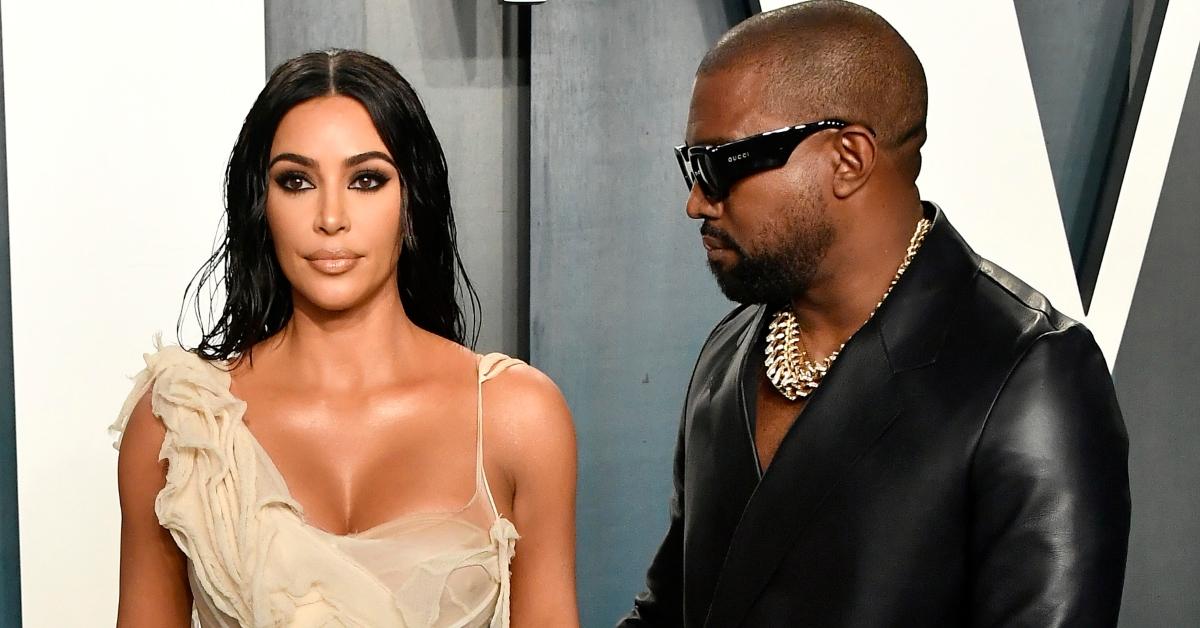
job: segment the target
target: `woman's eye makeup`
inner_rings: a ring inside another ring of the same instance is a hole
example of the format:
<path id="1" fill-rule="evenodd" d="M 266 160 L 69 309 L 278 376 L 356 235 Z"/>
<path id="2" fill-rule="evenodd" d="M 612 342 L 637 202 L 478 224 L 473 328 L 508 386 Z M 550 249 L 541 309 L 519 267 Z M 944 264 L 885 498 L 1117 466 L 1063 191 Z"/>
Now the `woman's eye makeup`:
<path id="1" fill-rule="evenodd" d="M 364 170 L 355 174 L 348 187 L 351 189 L 356 189 L 364 191 L 373 191 L 383 186 L 389 181 L 391 177 L 377 170 Z"/>
<path id="2" fill-rule="evenodd" d="M 367 169 L 355 173 L 347 186 L 348 188 L 366 192 L 372 192 L 386 185 L 392 177 L 379 170 Z M 304 190 L 316 188 L 308 174 L 298 171 L 285 171 L 277 174 L 272 177 L 276 185 L 287 193 L 298 193 Z"/>
<path id="3" fill-rule="evenodd" d="M 305 189 L 313 189 L 315 187 L 305 174 L 294 171 L 278 173 L 274 178 L 275 183 L 282 189 L 288 192 L 293 193 L 299 192 Z"/>

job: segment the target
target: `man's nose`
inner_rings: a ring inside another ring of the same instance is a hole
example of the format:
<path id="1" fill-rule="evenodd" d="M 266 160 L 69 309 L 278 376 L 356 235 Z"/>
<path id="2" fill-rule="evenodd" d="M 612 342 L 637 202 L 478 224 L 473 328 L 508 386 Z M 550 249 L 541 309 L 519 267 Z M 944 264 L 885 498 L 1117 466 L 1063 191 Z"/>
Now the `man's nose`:
<path id="1" fill-rule="evenodd" d="M 686 214 L 693 219 L 715 219 L 721 215 L 723 207 L 723 201 L 714 202 L 705 195 L 698 183 L 693 183 L 686 204 Z"/>

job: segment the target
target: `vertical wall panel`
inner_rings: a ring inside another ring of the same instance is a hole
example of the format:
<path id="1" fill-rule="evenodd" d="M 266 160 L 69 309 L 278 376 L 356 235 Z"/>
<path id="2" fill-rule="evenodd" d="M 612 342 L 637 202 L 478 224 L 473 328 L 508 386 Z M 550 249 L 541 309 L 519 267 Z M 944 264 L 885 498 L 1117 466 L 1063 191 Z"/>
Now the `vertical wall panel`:
<path id="1" fill-rule="evenodd" d="M 1133 502 L 1131 538 L 1121 622 L 1124 627 L 1200 626 L 1200 491 L 1200 465 L 1197 460 L 1200 444 L 1200 330 L 1195 321 L 1200 306 L 1200 212 L 1196 206 L 1200 193 L 1200 180 L 1195 175 L 1200 159 L 1200 60 L 1193 70 L 1188 94 L 1114 374 L 1117 392 L 1130 435 L 1130 467 Z"/>
<path id="2" fill-rule="evenodd" d="M 686 384 L 699 348 L 711 327 L 730 309 L 708 274 L 696 224 L 683 214 L 686 191 L 671 149 L 683 137 L 693 72 L 705 50 L 730 26 L 745 16 L 721 2 L 669 1 L 559 0 L 535 7 L 532 15 L 531 92 L 531 353 L 534 363 L 556 379 L 575 413 L 580 455 L 578 576 L 584 626 L 609 626 L 630 607 L 650 559 L 666 530 L 672 454 Z"/>
<path id="3" fill-rule="evenodd" d="M 2 3 L 7 170 L 8 230 L 11 263 L 13 345 L 23 622 L 31 628 L 112 625 L 116 610 L 119 536 L 115 451 L 106 428 L 115 418 L 157 330 L 171 342 L 186 283 L 210 251 L 222 208 L 222 179 L 226 161 L 246 111 L 262 83 L 263 13 L 262 3 L 228 0 L 200 4 L 128 0 L 117 3 Z"/>
<path id="4" fill-rule="evenodd" d="M 467 271 L 482 301 L 482 328 L 478 346 L 481 351 L 501 351 L 522 357 L 526 354 L 525 257 L 527 190 L 526 110 L 528 99 L 528 81 L 519 49 L 519 9 L 485 1 L 431 2 L 420 0 L 370 0 L 350 2 L 267 0 L 267 69 L 304 51 L 334 47 L 361 49 L 389 60 L 414 86 L 426 108 L 447 157 L 461 251 Z"/>
<path id="5" fill-rule="evenodd" d="M 365 46 L 365 0 L 265 0 L 265 36 L 267 73 L 284 60 L 308 51 L 334 47 L 360 49 Z"/>

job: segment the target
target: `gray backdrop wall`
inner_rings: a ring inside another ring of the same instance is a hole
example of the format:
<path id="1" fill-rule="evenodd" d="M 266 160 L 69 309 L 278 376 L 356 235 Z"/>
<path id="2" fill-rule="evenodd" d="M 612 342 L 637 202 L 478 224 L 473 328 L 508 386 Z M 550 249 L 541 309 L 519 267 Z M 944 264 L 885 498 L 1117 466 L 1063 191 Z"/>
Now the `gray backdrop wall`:
<path id="1" fill-rule="evenodd" d="M 744 7 L 716 2 L 579 0 L 544 4 L 533 10 L 531 74 L 531 358 L 559 383 L 575 414 L 579 445 L 578 570 L 582 620 L 585 626 L 612 625 L 641 585 L 645 567 L 666 530 L 672 454 L 684 392 L 695 356 L 707 332 L 728 307 L 708 276 L 696 225 L 682 213 L 686 192 L 670 148 L 682 137 L 694 67 L 707 49 L 728 27 L 747 16 Z"/>

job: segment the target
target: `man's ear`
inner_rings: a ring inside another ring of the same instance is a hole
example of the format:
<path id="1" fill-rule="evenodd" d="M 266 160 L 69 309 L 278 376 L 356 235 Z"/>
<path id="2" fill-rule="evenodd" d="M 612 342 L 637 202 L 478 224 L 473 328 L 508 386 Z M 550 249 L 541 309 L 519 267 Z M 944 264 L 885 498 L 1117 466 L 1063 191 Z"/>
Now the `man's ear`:
<path id="1" fill-rule="evenodd" d="M 836 159 L 832 183 L 832 191 L 836 198 L 845 199 L 860 189 L 869 179 L 873 171 L 878 156 L 876 138 L 868 129 L 860 125 L 850 125 L 840 130 L 834 144 Z"/>

